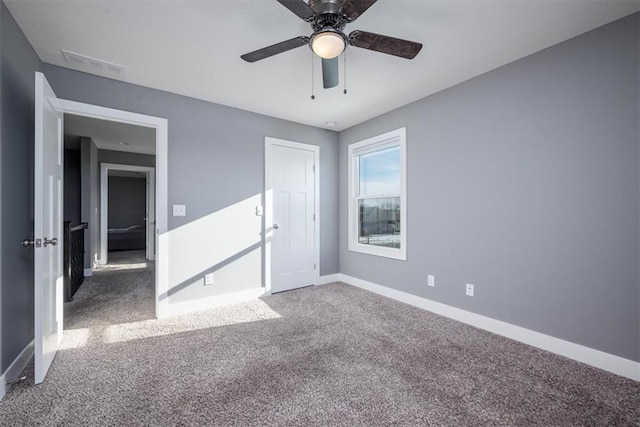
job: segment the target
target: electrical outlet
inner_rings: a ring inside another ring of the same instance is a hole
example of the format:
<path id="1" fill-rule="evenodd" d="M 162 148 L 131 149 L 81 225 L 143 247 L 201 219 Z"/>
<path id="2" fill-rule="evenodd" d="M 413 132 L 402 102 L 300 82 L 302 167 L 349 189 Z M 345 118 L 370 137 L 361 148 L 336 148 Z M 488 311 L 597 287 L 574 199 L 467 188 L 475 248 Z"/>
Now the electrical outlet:
<path id="1" fill-rule="evenodd" d="M 472 297 L 474 296 L 474 285 L 472 284 L 467 283 L 466 286 L 466 295 Z"/>
<path id="2" fill-rule="evenodd" d="M 214 280 L 213 273 L 210 273 L 205 275 L 205 286 L 209 285 L 213 285 L 214 284 Z"/>
<path id="3" fill-rule="evenodd" d="M 428 275 L 428 286 L 431 287 L 435 287 L 435 277 L 432 275 Z"/>

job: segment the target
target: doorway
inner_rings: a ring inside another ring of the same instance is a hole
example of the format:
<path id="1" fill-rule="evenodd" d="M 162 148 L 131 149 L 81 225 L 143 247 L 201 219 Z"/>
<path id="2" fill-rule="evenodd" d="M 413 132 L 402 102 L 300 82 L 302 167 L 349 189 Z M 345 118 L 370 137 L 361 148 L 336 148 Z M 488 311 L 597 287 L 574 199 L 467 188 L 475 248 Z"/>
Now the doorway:
<path id="1" fill-rule="evenodd" d="M 168 247 L 167 235 L 168 221 L 168 203 L 167 199 L 168 191 L 168 123 L 167 119 L 155 117 L 83 103 L 61 99 L 57 102 L 66 114 L 137 126 L 154 129 L 155 153 L 156 157 L 154 177 L 155 181 L 155 203 L 154 210 L 157 214 L 155 218 L 154 238 L 155 256 L 155 315 L 159 318 L 169 315 L 168 299 L 160 297 L 167 294 L 168 284 L 168 261 L 167 257 Z"/>
<path id="2" fill-rule="evenodd" d="M 43 74 L 35 72 L 35 135 L 34 152 L 35 156 L 34 189 L 34 241 L 27 243 L 34 246 L 34 327 L 35 383 L 43 381 L 61 342 L 64 319 L 62 304 L 63 259 L 61 248 L 58 244 L 63 224 L 63 190 L 62 185 L 64 144 L 63 139 L 63 123 L 65 114 L 73 115 L 138 126 L 153 129 L 156 154 L 156 181 L 158 185 L 155 211 L 159 213 L 154 232 L 158 256 L 155 264 L 154 309 L 156 317 L 164 317 L 168 312 L 168 301 L 165 296 L 168 287 L 167 238 L 168 140 L 168 123 L 166 119 L 86 104 L 57 98 Z M 52 197 L 55 203 L 42 203 Z"/>
<path id="3" fill-rule="evenodd" d="M 265 217 L 266 251 L 265 267 L 266 273 L 266 291 L 273 293 L 280 292 L 316 284 L 319 277 L 319 171 L 317 167 L 319 163 L 319 147 L 306 144 L 267 137 L 265 141 L 265 181 L 266 213 Z"/>
<path id="4" fill-rule="evenodd" d="M 101 184 L 100 188 L 101 212 L 100 230 L 101 252 L 100 265 L 108 264 L 110 253 L 124 251 L 144 251 L 145 260 L 154 261 L 156 256 L 155 237 L 155 169 L 151 167 L 106 163 L 101 163 Z"/>

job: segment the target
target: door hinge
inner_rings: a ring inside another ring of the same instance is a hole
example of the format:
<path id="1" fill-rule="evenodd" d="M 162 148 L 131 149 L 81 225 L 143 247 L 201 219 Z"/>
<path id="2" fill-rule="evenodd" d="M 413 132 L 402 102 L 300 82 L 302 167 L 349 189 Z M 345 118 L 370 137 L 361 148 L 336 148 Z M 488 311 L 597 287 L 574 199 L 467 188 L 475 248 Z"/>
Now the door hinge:
<path id="1" fill-rule="evenodd" d="M 314 270 L 318 269 L 317 268 L 317 266 L 315 262 L 314 264 Z"/>
<path id="2" fill-rule="evenodd" d="M 313 165 L 313 170 L 314 174 L 316 171 L 316 167 L 317 166 Z"/>
<path id="3" fill-rule="evenodd" d="M 313 214 L 313 221 L 316 221 L 316 216 L 317 215 Z"/>

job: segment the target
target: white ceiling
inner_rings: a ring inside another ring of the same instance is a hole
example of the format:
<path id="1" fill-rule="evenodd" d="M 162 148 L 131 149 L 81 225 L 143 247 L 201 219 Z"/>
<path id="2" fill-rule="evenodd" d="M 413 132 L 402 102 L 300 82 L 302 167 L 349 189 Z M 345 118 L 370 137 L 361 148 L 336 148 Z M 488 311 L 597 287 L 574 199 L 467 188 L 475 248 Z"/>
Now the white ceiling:
<path id="1" fill-rule="evenodd" d="M 319 127 L 327 127 L 326 122 L 337 122 L 336 130 L 344 129 L 640 10 L 640 0 L 380 0 L 355 22 L 347 26 L 345 32 L 360 29 L 424 43 L 423 51 L 412 61 L 352 47 L 347 50 L 348 94 L 344 96 L 342 84 L 328 91 L 321 88 L 320 62 L 315 58 L 315 100 L 311 100 L 311 52 L 305 46 L 252 64 L 241 61 L 240 55 L 296 36 L 310 34 L 310 27 L 274 0 L 4 0 L 10 11 L 41 59 L 47 63 L 74 68 L 64 61 L 61 48 L 124 66 L 124 76 L 103 75 L 133 83 Z"/>
<path id="2" fill-rule="evenodd" d="M 155 139 L 156 141 L 155 129 L 115 122 L 67 114 L 64 115 L 64 132 L 66 139 L 71 139 L 67 137 L 91 137 L 99 149 L 140 153 L 147 154 L 155 154 Z"/>

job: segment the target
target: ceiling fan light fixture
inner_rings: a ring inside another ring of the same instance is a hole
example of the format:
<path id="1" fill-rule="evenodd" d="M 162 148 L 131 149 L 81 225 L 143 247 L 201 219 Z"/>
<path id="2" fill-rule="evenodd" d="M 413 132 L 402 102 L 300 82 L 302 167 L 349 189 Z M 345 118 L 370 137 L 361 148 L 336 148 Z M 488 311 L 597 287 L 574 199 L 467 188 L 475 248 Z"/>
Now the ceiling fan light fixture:
<path id="1" fill-rule="evenodd" d="M 345 50 L 346 44 L 344 35 L 337 31 L 332 29 L 324 29 L 312 35 L 311 42 L 311 47 L 314 53 L 320 57 L 326 59 L 332 59 L 340 55 Z"/>

